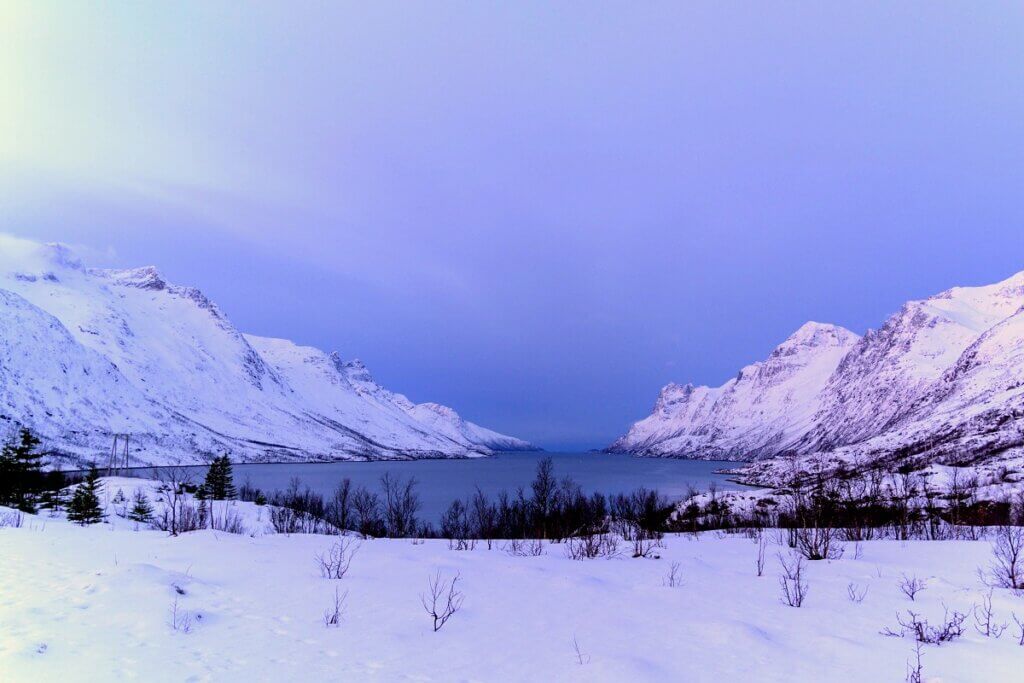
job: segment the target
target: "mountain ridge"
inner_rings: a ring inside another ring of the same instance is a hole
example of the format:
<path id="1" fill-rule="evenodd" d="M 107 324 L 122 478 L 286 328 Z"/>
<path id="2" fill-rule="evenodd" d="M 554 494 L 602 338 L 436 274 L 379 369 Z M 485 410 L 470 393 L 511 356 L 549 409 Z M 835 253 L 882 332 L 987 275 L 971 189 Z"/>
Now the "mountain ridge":
<path id="1" fill-rule="evenodd" d="M 678 384 L 666 384 L 651 415 L 641 420 L 607 449 L 649 456 L 751 461 L 738 471 L 751 483 L 774 483 L 790 458 L 825 458 L 849 464 L 913 459 L 916 463 L 963 464 L 1024 452 L 1024 274 L 1023 270 L 993 284 L 971 287 L 953 287 L 928 298 L 906 302 L 876 330 L 870 330 L 843 349 L 842 356 L 823 358 L 820 370 L 835 362 L 825 381 L 797 387 L 793 381 L 792 406 L 803 407 L 772 420 L 754 415 L 745 422 L 733 411 L 720 406 L 732 387 L 752 366 L 761 370 L 776 356 L 785 353 L 788 339 L 765 360 L 747 367 L 734 379 L 715 389 L 705 388 L 701 412 L 687 412 L 685 404 L 666 402 L 663 397 L 678 392 Z M 751 406 L 766 400 L 768 387 L 747 396 Z M 718 447 L 723 435 L 738 434 L 727 449 Z M 798 337 L 809 324 L 813 330 L 820 323 L 808 323 L 790 337 Z M 805 409 L 817 405 L 809 420 Z M 688 397 L 699 393 L 701 388 L 690 388 Z M 786 438 L 765 438 L 774 433 Z"/>
<path id="2" fill-rule="evenodd" d="M 236 329 L 221 309 L 198 289 L 168 283 L 154 266 L 128 269 L 87 269 L 69 247 L 0 236 L 0 403 L 8 430 L 22 424 L 36 430 L 59 461 L 77 465 L 106 457 L 114 433 L 131 433 L 134 464 L 200 463 L 223 451 L 240 461 L 283 461 L 485 456 L 497 450 L 533 450 L 533 445 L 462 420 L 454 410 L 423 408 L 377 384 L 362 363 L 291 342 L 246 335 Z"/>

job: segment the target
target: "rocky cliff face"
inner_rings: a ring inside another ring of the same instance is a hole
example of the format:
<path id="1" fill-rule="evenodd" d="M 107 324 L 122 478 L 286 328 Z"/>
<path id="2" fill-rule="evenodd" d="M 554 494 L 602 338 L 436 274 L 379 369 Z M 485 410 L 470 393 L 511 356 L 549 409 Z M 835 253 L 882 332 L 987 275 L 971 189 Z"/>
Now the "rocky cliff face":
<path id="1" fill-rule="evenodd" d="M 825 354 L 812 345 L 800 358 L 819 358 L 816 368 L 826 376 L 809 372 L 810 363 L 797 361 L 779 374 L 788 402 L 784 408 L 760 412 L 755 408 L 780 391 L 768 382 L 747 394 L 737 392 L 748 370 L 717 390 L 689 390 L 690 397 L 702 393 L 707 404 L 699 411 L 690 410 L 689 400 L 667 401 L 660 399 L 653 415 L 639 422 L 610 448 L 648 455 L 707 458 L 726 457 L 759 462 L 742 469 L 747 480 L 767 483 L 778 479 L 784 466 L 778 456 L 831 459 L 853 465 L 879 461 L 966 464 L 1021 454 L 1024 440 L 1024 272 L 991 286 L 955 288 L 924 300 L 908 302 L 881 327 L 859 339 L 849 333 L 831 347 L 836 354 Z M 761 376 L 777 356 L 785 357 L 789 339 L 765 363 L 753 365 Z M 743 404 L 737 408 L 724 401 L 730 395 Z M 662 394 L 677 395 L 676 385 L 668 385 Z M 779 407 L 778 399 L 767 402 Z"/>
<path id="2" fill-rule="evenodd" d="M 154 268 L 107 270 L 86 269 L 66 248 L 0 236 L 0 429 L 27 425 L 43 436 L 44 444 L 70 463 L 105 459 L 114 433 L 130 433 L 135 464 L 197 463 L 218 452 L 228 452 L 241 461 L 480 456 L 503 448 L 526 449 L 530 444 L 465 422 L 450 408 L 438 413 L 379 386 L 361 363 L 288 342 L 244 335 L 197 289 L 168 284 Z"/>

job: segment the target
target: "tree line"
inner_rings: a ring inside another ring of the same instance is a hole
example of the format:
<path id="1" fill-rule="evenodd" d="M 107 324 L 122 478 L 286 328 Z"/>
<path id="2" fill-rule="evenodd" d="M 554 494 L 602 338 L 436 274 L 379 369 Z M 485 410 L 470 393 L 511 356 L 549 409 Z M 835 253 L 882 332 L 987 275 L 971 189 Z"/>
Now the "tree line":
<path id="1" fill-rule="evenodd" d="M 240 499 L 271 504 L 271 522 L 278 533 L 331 533 L 350 531 L 367 537 L 472 539 L 484 541 L 500 539 L 541 539 L 558 542 L 573 537 L 607 533 L 613 530 L 627 536 L 657 537 L 667 529 L 674 505 L 655 490 L 641 488 L 629 493 L 609 496 L 599 493 L 586 494 L 571 477 L 557 478 L 551 457 L 539 462 L 531 485 L 490 497 L 478 488 L 470 497 L 453 499 L 436 526 L 420 517 L 421 505 L 415 478 L 404 479 L 388 473 L 383 475 L 376 490 L 343 479 L 331 495 L 324 497 L 294 478 L 286 490 L 266 493 L 246 483 L 239 490 Z"/>

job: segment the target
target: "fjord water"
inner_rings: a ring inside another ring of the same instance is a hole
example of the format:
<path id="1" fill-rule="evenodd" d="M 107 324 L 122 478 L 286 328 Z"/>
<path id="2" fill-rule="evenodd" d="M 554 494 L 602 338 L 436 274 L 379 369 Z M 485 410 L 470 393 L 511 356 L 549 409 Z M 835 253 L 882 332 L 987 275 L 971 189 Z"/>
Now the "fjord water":
<path id="1" fill-rule="evenodd" d="M 514 494 L 518 487 L 528 488 L 540 460 L 551 456 L 558 479 L 569 476 L 588 493 L 597 492 L 608 494 L 627 492 L 639 487 L 655 488 L 672 500 L 682 499 L 690 487 L 704 491 L 713 483 L 721 490 L 742 488 L 714 470 L 736 463 L 640 457 L 620 454 L 590 453 L 514 452 L 497 454 L 487 458 L 426 460 L 279 464 L 234 464 L 234 477 L 236 486 L 246 482 L 267 492 L 286 489 L 293 477 L 319 494 L 329 495 L 343 478 L 350 478 L 354 484 L 377 490 L 381 476 L 387 472 L 402 478 L 415 477 L 422 504 L 420 515 L 423 520 L 435 522 L 454 498 L 471 496 L 477 487 L 491 498 L 504 489 Z M 192 468 L 194 479 L 200 482 L 206 467 Z"/>

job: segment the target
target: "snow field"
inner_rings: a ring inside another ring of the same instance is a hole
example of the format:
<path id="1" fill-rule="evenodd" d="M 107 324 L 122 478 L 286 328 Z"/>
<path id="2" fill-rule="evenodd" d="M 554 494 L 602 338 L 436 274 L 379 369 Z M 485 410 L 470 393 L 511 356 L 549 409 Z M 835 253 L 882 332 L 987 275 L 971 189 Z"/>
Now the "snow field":
<path id="1" fill-rule="evenodd" d="M 976 573 L 991 561 L 991 542 L 917 542 L 875 541 L 847 547 L 843 559 L 807 564 L 808 599 L 799 610 L 780 603 L 778 552 L 789 552 L 770 540 L 763 577 L 755 574 L 757 543 L 740 535 L 668 536 L 658 559 L 570 560 L 561 544 L 548 544 L 540 557 L 515 557 L 480 542 L 473 551 L 452 551 L 446 541 L 364 540 L 342 580 L 322 579 L 314 558 L 339 540 L 331 536 L 235 535 L 206 530 L 173 538 L 113 516 L 108 523 L 82 529 L 59 518 L 26 515 L 21 528 L 0 528 L 0 680 L 7 682 L 64 680 L 229 681 L 297 680 L 462 681 L 902 681 L 915 646 L 911 639 L 882 636 L 908 608 L 934 622 L 947 608 L 967 612 L 989 592 Z M 1024 656 L 1012 612 L 1024 621 L 1024 597 L 996 589 L 992 598 L 997 621 L 1010 626 L 1000 639 L 982 637 L 969 615 L 961 640 L 924 649 L 925 681 L 1018 681 Z M 447 580 L 458 573 L 465 606 L 436 634 L 419 600 L 436 570 Z M 336 589 L 347 598 L 341 626 L 327 628 L 322 617 L 333 604 Z M 927 584 L 912 603 L 897 587 L 904 575 L 923 579 Z M 249 524 L 260 523 L 264 513 L 251 504 L 234 503 Z M 678 563 L 683 585 L 672 588 L 664 584 L 673 563 Z M 848 599 L 849 584 L 868 592 L 860 604 Z M 107 480 L 108 493 L 138 480 Z"/>

